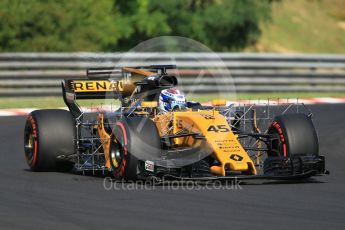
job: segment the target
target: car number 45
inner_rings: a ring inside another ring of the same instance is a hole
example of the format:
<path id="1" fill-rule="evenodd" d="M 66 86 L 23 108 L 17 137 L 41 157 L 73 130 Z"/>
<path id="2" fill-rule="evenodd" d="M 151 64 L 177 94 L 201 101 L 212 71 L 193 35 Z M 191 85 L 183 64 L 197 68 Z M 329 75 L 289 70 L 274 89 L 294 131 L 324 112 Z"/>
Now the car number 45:
<path id="1" fill-rule="evenodd" d="M 212 125 L 206 130 L 209 132 L 228 132 L 230 131 L 228 127 L 225 126 L 227 125 L 215 125 L 217 126 Z"/>

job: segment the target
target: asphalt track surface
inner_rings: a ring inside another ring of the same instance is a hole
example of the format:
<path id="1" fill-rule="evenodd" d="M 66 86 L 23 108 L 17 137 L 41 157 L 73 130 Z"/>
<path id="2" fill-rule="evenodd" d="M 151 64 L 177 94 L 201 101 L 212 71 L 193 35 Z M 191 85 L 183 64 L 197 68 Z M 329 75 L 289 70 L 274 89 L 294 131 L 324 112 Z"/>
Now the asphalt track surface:
<path id="1" fill-rule="evenodd" d="M 310 106 L 314 114 L 314 119 L 320 138 L 320 152 L 326 155 L 327 167 L 332 173 L 328 176 L 322 177 L 313 182 L 306 183 L 278 184 L 244 185 L 235 189 L 222 187 L 210 188 L 200 187 L 192 189 L 174 186 L 170 188 L 156 186 L 150 190 L 116 186 L 116 189 L 105 190 L 103 178 L 91 177 L 65 173 L 37 173 L 29 171 L 24 159 L 23 148 L 23 139 L 24 117 L 0 117 L 1 148 L 0 171 L 0 229 L 160 229 L 297 229 L 345 229 L 345 104 L 341 105 L 322 105 Z"/>

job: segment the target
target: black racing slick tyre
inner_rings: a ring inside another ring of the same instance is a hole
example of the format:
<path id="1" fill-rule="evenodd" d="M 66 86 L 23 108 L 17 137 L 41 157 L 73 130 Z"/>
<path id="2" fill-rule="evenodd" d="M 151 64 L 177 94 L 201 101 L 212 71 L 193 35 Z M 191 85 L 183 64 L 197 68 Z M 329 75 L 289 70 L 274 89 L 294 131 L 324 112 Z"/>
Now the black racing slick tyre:
<path id="1" fill-rule="evenodd" d="M 118 121 L 113 128 L 113 138 L 110 146 L 109 157 L 114 177 L 118 179 L 131 180 L 138 180 L 140 172 L 139 165 L 139 161 L 144 161 L 147 159 L 157 158 L 161 152 L 161 143 L 159 134 L 156 126 L 153 121 L 145 117 L 125 117 Z"/>
<path id="2" fill-rule="evenodd" d="M 299 174 L 307 169 L 319 168 L 318 163 L 312 163 L 318 161 L 319 146 L 317 134 L 311 118 L 305 114 L 297 113 L 295 114 L 286 114 L 275 117 L 275 118 L 268 130 L 268 134 L 271 136 L 270 141 L 269 150 L 267 153 L 267 157 L 264 162 L 264 174 L 286 175 Z"/>
<path id="3" fill-rule="evenodd" d="M 274 137 L 271 140 L 271 147 L 268 153 L 269 156 L 275 156 L 288 157 L 294 155 L 318 155 L 319 150 L 319 146 L 317 134 L 311 118 L 305 114 L 299 113 L 293 114 L 287 114 L 281 115 L 276 117 L 269 128 L 268 133 Z"/>
<path id="4" fill-rule="evenodd" d="M 60 156 L 66 156 L 75 153 L 75 139 L 76 135 L 74 119 L 68 110 L 48 109 L 46 110 L 37 110 L 30 113 L 26 121 L 24 133 L 24 149 L 26 160 L 32 171 L 69 171 L 73 166 L 74 163 L 57 158 Z"/>

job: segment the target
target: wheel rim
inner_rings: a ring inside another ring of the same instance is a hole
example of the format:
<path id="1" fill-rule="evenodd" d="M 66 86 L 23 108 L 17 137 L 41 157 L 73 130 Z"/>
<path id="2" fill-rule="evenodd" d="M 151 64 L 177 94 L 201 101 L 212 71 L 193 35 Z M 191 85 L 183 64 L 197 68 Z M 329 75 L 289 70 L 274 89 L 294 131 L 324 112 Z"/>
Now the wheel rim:
<path id="1" fill-rule="evenodd" d="M 123 149 L 120 143 L 114 141 L 114 143 L 111 149 L 110 153 L 110 157 L 112 164 L 115 168 L 116 170 L 120 168 L 121 164 L 122 161 L 124 156 L 123 151 Z"/>
<path id="2" fill-rule="evenodd" d="M 24 145 L 25 155 L 28 162 L 31 165 L 33 161 L 35 152 L 35 138 L 33 134 L 33 130 L 31 126 L 28 126 L 26 130 L 25 129 Z"/>

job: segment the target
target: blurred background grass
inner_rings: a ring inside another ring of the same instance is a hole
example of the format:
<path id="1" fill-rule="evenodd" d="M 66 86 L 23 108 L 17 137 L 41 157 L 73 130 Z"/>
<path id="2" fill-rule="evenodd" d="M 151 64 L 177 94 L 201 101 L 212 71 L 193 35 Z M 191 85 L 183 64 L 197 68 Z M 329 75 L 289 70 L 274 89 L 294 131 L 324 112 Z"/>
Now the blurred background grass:
<path id="1" fill-rule="evenodd" d="M 262 31 L 262 35 L 257 42 L 254 47 L 250 47 L 247 51 L 269 52 L 288 53 L 345 53 L 345 0 L 283 0 L 281 1 L 276 1 L 272 3 L 272 18 L 271 22 L 265 23 L 261 23 L 260 27 Z"/>
<path id="2" fill-rule="evenodd" d="M 182 36 L 197 40 L 217 52 L 230 51 L 243 51 L 291 53 L 345 53 L 345 0 L 169 0 L 165 1 L 157 0 L 103 0 L 99 1 L 89 0 L 29 0 L 0 0 L 0 52 L 60 52 L 91 51 L 112 52 L 125 51 L 148 39 L 159 36 Z"/>

